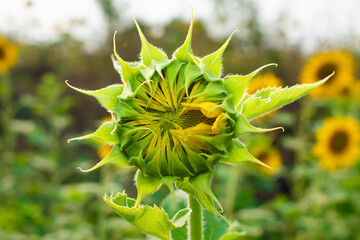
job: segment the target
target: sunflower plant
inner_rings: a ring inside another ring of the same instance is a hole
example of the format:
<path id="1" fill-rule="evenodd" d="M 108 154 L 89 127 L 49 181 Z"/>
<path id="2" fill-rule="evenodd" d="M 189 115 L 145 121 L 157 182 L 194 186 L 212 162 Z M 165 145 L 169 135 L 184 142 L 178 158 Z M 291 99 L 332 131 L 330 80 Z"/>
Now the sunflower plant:
<path id="1" fill-rule="evenodd" d="M 324 78 L 333 72 L 337 73 L 330 80 L 320 87 L 316 89 L 309 94 L 313 98 L 333 98 L 341 96 L 345 92 L 352 88 L 355 82 L 356 63 L 354 58 L 350 52 L 343 51 L 337 50 L 339 51 L 334 51 L 322 53 L 317 54 L 311 57 L 309 61 L 304 65 L 299 81 L 302 83 L 313 83 L 318 81 Z"/>
<path id="2" fill-rule="evenodd" d="M 266 129 L 251 126 L 251 120 L 287 104 L 301 97 L 326 81 L 327 79 L 311 84 L 296 85 L 290 88 L 274 87 L 260 90 L 253 94 L 246 93 L 247 87 L 254 76 L 264 68 L 275 64 L 263 66 L 247 75 L 237 75 L 221 76 L 222 56 L 231 38 L 232 34 L 218 50 L 202 58 L 195 56 L 191 48 L 193 25 L 192 20 L 184 43 L 175 51 L 170 59 L 163 51 L 150 44 L 135 21 L 142 45 L 140 62 L 127 62 L 118 55 L 114 43 L 113 65 L 121 77 L 121 83 L 112 85 L 99 90 L 90 91 L 79 89 L 68 84 L 72 88 L 82 93 L 96 98 L 111 114 L 111 120 L 100 126 L 95 132 L 72 140 L 97 139 L 113 146 L 111 152 L 93 167 L 82 172 L 88 172 L 108 164 L 116 165 L 120 167 L 134 167 L 138 169 L 135 178 L 137 190 L 137 199 L 130 198 L 123 192 L 104 196 L 104 201 L 121 216 L 145 233 L 163 239 L 177 238 L 172 231 L 187 223 L 189 239 L 198 240 L 203 238 L 202 208 L 221 217 L 222 206 L 211 190 L 211 181 L 217 163 L 234 164 L 252 162 L 268 167 L 250 154 L 246 147 L 238 138 L 246 133 L 263 133 L 280 128 Z M 158 190 L 163 184 L 173 193 L 176 187 L 188 194 L 188 207 L 180 210 L 171 220 L 164 210 L 156 206 L 150 206 L 143 203 L 144 198 Z M 229 239 L 240 233 L 230 228 L 228 232 L 221 239 Z"/>
<path id="3" fill-rule="evenodd" d="M 317 130 L 316 135 L 316 142 L 312 150 L 314 155 L 320 158 L 320 164 L 323 169 L 331 171 L 348 167 L 354 166 L 359 158 L 360 148 L 359 149 L 360 137 L 360 127 L 357 121 L 350 116 L 342 117 L 344 116 L 336 116 L 325 119 L 323 127 Z"/>

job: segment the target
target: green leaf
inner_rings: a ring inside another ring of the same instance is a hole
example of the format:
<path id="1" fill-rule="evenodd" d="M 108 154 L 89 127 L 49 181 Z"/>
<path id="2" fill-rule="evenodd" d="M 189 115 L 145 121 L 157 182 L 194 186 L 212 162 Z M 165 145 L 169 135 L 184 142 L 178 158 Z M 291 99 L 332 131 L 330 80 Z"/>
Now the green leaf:
<path id="1" fill-rule="evenodd" d="M 242 143 L 235 139 L 233 139 L 230 144 L 227 157 L 220 160 L 221 162 L 231 164 L 237 164 L 245 162 L 251 162 L 256 163 L 265 167 L 272 169 L 272 168 L 268 166 L 251 155 L 246 148 Z"/>
<path id="2" fill-rule="evenodd" d="M 141 41 L 142 47 L 141 54 L 142 62 L 143 62 L 145 66 L 149 66 L 152 64 L 152 60 L 154 60 L 160 62 L 164 60 L 167 60 L 167 58 L 166 54 L 154 46 L 149 43 L 142 32 L 138 24 L 135 19 L 136 18 L 133 18 L 137 28 Z"/>
<path id="3" fill-rule="evenodd" d="M 210 240 L 219 239 L 226 233 L 228 228 L 229 228 L 229 224 L 224 220 L 213 214 L 207 211 L 203 211 L 204 228 L 203 237 L 204 235 L 204 240 Z"/>
<path id="4" fill-rule="evenodd" d="M 181 46 L 174 52 L 173 57 L 177 58 L 179 60 L 187 62 L 193 62 L 193 58 L 190 56 L 193 55 L 191 47 L 192 34 L 193 30 L 193 14 L 192 12 L 191 22 L 186 39 L 182 46 Z"/>
<path id="5" fill-rule="evenodd" d="M 220 240 L 238 240 L 245 239 L 246 235 L 244 234 L 246 234 L 242 227 L 241 226 L 238 222 L 234 222 L 236 223 L 232 223 L 230 228 L 228 229 L 227 233 L 220 238 Z"/>
<path id="6" fill-rule="evenodd" d="M 115 42 L 116 32 L 115 32 L 113 37 L 113 41 L 114 47 L 113 45 L 114 50 L 114 54 L 116 58 L 120 64 L 121 68 L 121 74 L 123 82 L 127 84 L 129 82 L 133 80 L 135 76 L 139 73 L 139 71 L 138 67 L 136 67 L 130 66 L 130 64 L 126 62 L 121 58 L 118 55 L 116 51 L 116 47 Z M 116 68 L 117 71 L 119 71 L 119 68 Z"/>
<path id="7" fill-rule="evenodd" d="M 333 74 L 322 80 L 312 84 L 304 84 L 296 85 L 292 87 L 278 88 L 269 88 L 261 90 L 250 96 L 240 105 L 239 104 L 237 110 L 243 114 L 247 119 L 252 119 L 274 110 L 278 108 L 288 104 L 294 101 L 308 93 L 312 90 L 319 86 L 329 79 Z"/>
<path id="8" fill-rule="evenodd" d="M 206 56 L 202 59 L 202 64 L 212 73 L 217 77 L 219 77 L 221 73 L 222 63 L 222 57 L 224 52 L 228 45 L 228 44 L 232 37 L 234 33 L 238 31 L 239 30 L 235 30 L 226 41 L 218 50 L 213 53 Z"/>
<path id="9" fill-rule="evenodd" d="M 107 109 L 111 111 L 116 108 L 117 102 L 118 104 L 118 99 L 117 97 L 122 93 L 124 86 L 119 84 L 110 85 L 110 86 L 97 90 L 92 90 L 94 91 L 88 90 L 83 90 L 70 85 L 67 80 L 65 83 L 71 88 L 77 91 L 82 93 L 96 98 L 101 104 L 103 106 Z"/>
<path id="10" fill-rule="evenodd" d="M 115 144 L 119 143 L 119 140 L 117 135 L 115 132 L 116 124 L 115 126 L 114 122 L 106 122 L 98 128 L 95 132 L 84 136 L 73 138 L 68 140 L 68 142 L 75 140 L 93 139 L 97 139 L 102 141 L 106 143 Z"/>
<path id="11" fill-rule="evenodd" d="M 217 210 L 214 205 L 213 200 L 219 206 L 222 212 L 222 207 L 221 205 L 211 190 L 211 180 L 213 172 L 208 171 L 204 173 L 197 175 L 193 177 L 186 177 L 182 180 L 176 180 L 176 186 L 180 189 L 195 197 L 205 209 L 225 219 Z"/>
<path id="12" fill-rule="evenodd" d="M 137 207 L 145 197 L 153 193 L 158 190 L 161 186 L 162 184 L 161 180 L 148 174 L 148 175 L 145 176 L 141 170 L 138 170 L 136 176 L 136 184 L 138 192 L 138 195 L 136 200 L 135 207 Z"/>
<path id="13" fill-rule="evenodd" d="M 233 222 L 229 227 L 229 224 L 225 221 L 210 213 L 206 211 L 203 211 L 204 227 L 204 240 L 211 240 L 215 239 L 228 240 L 233 240 L 242 239 L 245 235 L 245 233 L 238 222 Z"/>
<path id="14" fill-rule="evenodd" d="M 243 75 L 237 75 L 229 76 L 224 79 L 224 84 L 227 90 L 232 96 L 232 98 L 234 106 L 237 106 L 242 99 L 245 93 L 247 87 L 253 77 L 259 72 L 266 67 L 274 65 L 277 66 L 277 64 L 268 64 L 259 68 L 251 73 L 247 75 L 241 76 Z"/>
<path id="15" fill-rule="evenodd" d="M 247 133 L 262 133 L 276 130 L 281 129 L 284 131 L 284 130 L 282 127 L 272 128 L 271 129 L 259 128 L 252 126 L 248 121 L 242 114 L 238 114 L 236 118 L 236 122 L 234 128 L 234 137 L 236 138 Z"/>
<path id="16" fill-rule="evenodd" d="M 168 215 L 166 213 L 163 209 L 160 210 L 156 205 L 153 207 L 141 205 L 137 207 L 134 207 L 134 199 L 127 198 L 126 193 L 118 193 L 115 195 L 111 195 L 110 197 L 106 195 L 104 197 L 105 202 L 111 207 L 122 217 L 145 233 L 159 238 L 163 240 L 170 240 L 170 231 L 174 229 L 179 228 L 186 222 L 190 214 L 191 210 L 189 209 L 183 209 L 179 211 L 171 221 L 168 219 Z"/>
<path id="17" fill-rule="evenodd" d="M 87 170 L 82 170 L 84 169 L 78 168 L 83 172 L 89 172 L 94 170 L 98 168 L 107 164 L 112 164 L 123 167 L 127 167 L 131 166 L 128 161 L 128 159 L 124 153 L 121 150 L 119 145 L 114 145 L 112 149 L 108 155 L 102 160 L 93 167 Z"/>

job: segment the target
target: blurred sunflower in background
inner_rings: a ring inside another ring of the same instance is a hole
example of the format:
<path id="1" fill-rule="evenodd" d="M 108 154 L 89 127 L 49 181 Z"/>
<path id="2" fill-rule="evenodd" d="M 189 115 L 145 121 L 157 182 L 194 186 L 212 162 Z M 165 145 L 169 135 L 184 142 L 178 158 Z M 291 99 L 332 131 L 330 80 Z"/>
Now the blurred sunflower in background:
<path id="1" fill-rule="evenodd" d="M 354 118 L 350 117 L 345 117 L 338 116 L 329 118 L 324 121 L 324 126 L 316 132 L 316 143 L 313 148 L 313 154 L 320 158 L 320 165 L 326 170 L 334 170 L 349 167 L 355 165 L 356 161 L 358 160 L 360 151 L 359 150 L 360 130 L 359 126 L 357 122 Z"/>
<path id="2" fill-rule="evenodd" d="M 270 87 L 281 87 L 282 85 L 282 80 L 279 78 L 274 75 L 276 74 L 270 73 L 266 73 L 264 74 L 260 74 L 255 77 L 250 83 L 247 89 L 247 93 L 249 94 L 253 94 L 259 90 Z"/>
<path id="3" fill-rule="evenodd" d="M 273 169 L 265 168 L 259 168 L 259 170 L 263 173 L 271 175 L 272 174 L 276 174 L 277 170 L 281 169 L 282 163 L 282 159 L 281 155 L 279 151 L 273 148 L 268 148 L 263 145 L 258 145 L 251 150 L 251 154 L 265 164 L 271 167 Z"/>
<path id="4" fill-rule="evenodd" d="M 299 83 L 313 83 L 323 79 L 328 76 L 332 73 L 335 72 L 334 76 L 333 76 L 324 84 L 315 90 L 308 94 L 313 98 L 330 97 L 335 97 L 343 94 L 345 89 L 351 86 L 355 79 L 355 62 L 353 56 L 349 52 L 339 51 L 334 51 L 315 55 L 307 62 L 303 68 L 300 78 Z"/>
<path id="5" fill-rule="evenodd" d="M 0 73 L 3 73 L 7 71 L 16 63 L 17 59 L 17 50 L 14 44 L 10 43 L 4 36 L 0 35 Z"/>
<path id="6" fill-rule="evenodd" d="M 275 147 L 274 149 L 273 142 L 274 141 L 271 137 L 267 136 L 259 135 L 253 138 L 252 138 L 248 144 L 249 150 L 252 155 L 265 164 L 271 167 L 273 169 L 267 168 L 258 168 L 259 171 L 267 175 L 272 175 L 277 173 L 280 169 L 282 165 L 283 161 L 281 154 Z"/>

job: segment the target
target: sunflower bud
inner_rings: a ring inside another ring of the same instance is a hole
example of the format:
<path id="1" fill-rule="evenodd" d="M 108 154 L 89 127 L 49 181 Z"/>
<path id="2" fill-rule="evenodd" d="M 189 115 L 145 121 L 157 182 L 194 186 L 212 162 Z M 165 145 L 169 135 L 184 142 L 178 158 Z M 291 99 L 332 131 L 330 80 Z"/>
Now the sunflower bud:
<path id="1" fill-rule="evenodd" d="M 202 205 L 211 212 L 218 214 L 213 202 L 217 203 L 220 209 L 222 208 L 210 188 L 214 167 L 219 162 L 236 164 L 248 161 L 267 166 L 252 156 L 238 138 L 247 133 L 261 133 L 273 130 L 254 127 L 250 124 L 250 120 L 287 104 L 302 96 L 321 84 L 326 80 L 311 84 L 296 85 L 290 88 L 275 88 L 263 89 L 252 95 L 246 93 L 246 89 L 252 78 L 263 68 L 274 64 L 270 64 L 260 68 L 248 75 L 235 75 L 221 78 L 222 56 L 232 36 L 216 51 L 201 59 L 193 55 L 191 48 L 193 22 L 192 20 L 185 42 L 176 50 L 171 59 L 162 51 L 150 44 L 135 21 L 142 42 L 141 61 L 133 63 L 127 62 L 117 55 L 115 47 L 113 61 L 115 68 L 121 75 L 122 84 L 112 85 L 96 91 L 86 91 L 69 86 L 85 94 L 95 97 L 112 114 L 112 121 L 104 124 L 95 133 L 74 139 L 96 138 L 113 145 L 112 152 L 87 172 L 107 164 L 113 164 L 125 167 L 134 166 L 139 169 L 137 176 L 138 198 L 135 204 L 136 207 L 145 196 L 155 192 L 163 183 L 173 192 L 175 182 L 177 187 L 197 198 Z"/>

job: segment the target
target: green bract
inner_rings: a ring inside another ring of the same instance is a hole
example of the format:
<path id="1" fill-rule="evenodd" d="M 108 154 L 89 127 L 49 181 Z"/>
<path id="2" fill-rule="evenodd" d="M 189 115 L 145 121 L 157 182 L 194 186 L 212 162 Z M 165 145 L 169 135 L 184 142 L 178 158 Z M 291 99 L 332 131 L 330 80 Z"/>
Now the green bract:
<path id="1" fill-rule="evenodd" d="M 180 189 L 193 196 L 209 211 L 219 215 L 218 210 L 223 208 L 212 192 L 210 187 L 215 165 L 220 162 L 231 164 L 237 164 L 249 161 L 264 165 L 250 154 L 238 138 L 247 133 L 261 133 L 275 129 L 263 129 L 252 126 L 249 121 L 261 115 L 285 105 L 299 98 L 323 83 L 326 79 L 314 84 L 297 85 L 289 88 L 270 88 L 259 91 L 253 95 L 246 94 L 246 88 L 253 77 L 262 69 L 273 64 L 261 67 L 248 75 L 236 75 L 221 77 L 222 57 L 231 37 L 215 52 L 202 58 L 194 56 L 191 49 L 191 42 L 193 26 L 192 21 L 184 45 L 178 48 L 170 60 L 161 50 L 148 43 L 136 22 L 142 45 L 140 62 L 126 62 L 117 55 L 115 47 L 113 61 L 114 66 L 121 76 L 122 82 L 96 91 L 84 91 L 68 85 L 78 91 L 94 97 L 111 113 L 112 121 L 105 123 L 94 133 L 73 139 L 78 140 L 92 138 L 100 140 L 113 145 L 113 149 L 106 158 L 87 171 L 91 171 L 106 164 L 112 164 L 125 167 L 134 166 L 139 169 L 136 178 L 138 196 L 135 202 L 127 203 L 125 194 L 110 198 L 105 196 L 106 202 L 129 221 L 140 228 L 142 224 L 137 224 L 137 216 L 143 214 L 144 206 L 140 205 L 143 198 L 159 189 L 163 183 L 174 193 L 174 184 Z M 165 217 L 166 232 L 176 227 Z M 151 209 L 163 216 L 158 208 Z"/>

